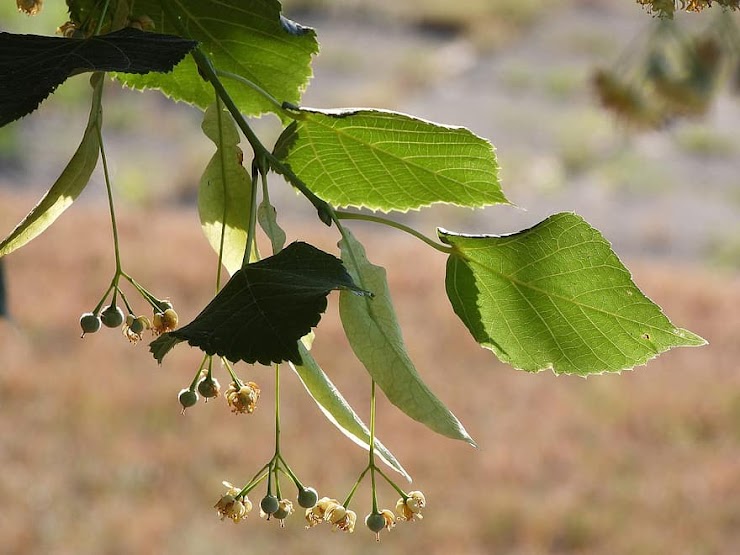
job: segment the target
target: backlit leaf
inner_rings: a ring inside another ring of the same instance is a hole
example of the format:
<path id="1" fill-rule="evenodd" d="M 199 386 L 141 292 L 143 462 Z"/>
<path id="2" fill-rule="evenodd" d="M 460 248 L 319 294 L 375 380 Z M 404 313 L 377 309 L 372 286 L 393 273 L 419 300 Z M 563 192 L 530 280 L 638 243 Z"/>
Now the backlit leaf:
<path id="1" fill-rule="evenodd" d="M 216 254 L 220 251 L 223 232 L 223 254 L 222 261 L 229 274 L 233 275 L 241 266 L 246 246 L 252 184 L 248 171 L 242 165 L 243 155 L 238 145 L 240 139 L 236 126 L 228 112 L 212 104 L 205 113 L 202 128 L 205 134 L 216 144 L 217 150 L 207 166 L 200 180 L 198 196 L 198 207 L 201 224 L 205 235 Z"/>
<path id="2" fill-rule="evenodd" d="M 368 450 L 370 435 L 369 430 L 304 346 L 300 344 L 299 352 L 303 362 L 299 365 L 291 363 L 291 366 L 298 376 L 309 394 L 315 401 L 326 418 L 340 430 L 344 435 L 357 444 Z M 375 453 L 389 466 L 411 481 L 410 476 L 390 451 L 376 438 L 375 443 Z"/>
<path id="3" fill-rule="evenodd" d="M 479 343 L 516 368 L 532 372 L 549 369 L 556 373 L 585 375 L 606 372 L 616 372 L 641 365 L 670 348 L 681 346 L 699 346 L 707 343 L 702 338 L 686 330 L 675 327 L 657 306 L 638 289 L 627 270 L 600 233 L 574 213 L 560 213 L 552 216 L 532 228 L 514 234 L 501 236 L 469 236 L 439 230 L 440 239 L 455 249 L 448 259 L 446 285 L 453 308 Z"/>
<path id="4" fill-rule="evenodd" d="M 0 127 L 31 112 L 62 83 L 70 76 L 85 72 L 104 71 L 115 71 L 130 73 L 168 72 L 197 44 L 192 41 L 173 36 L 142 32 L 135 29 L 127 28 L 113 33 L 82 39 L 0 33 Z"/>
<path id="5" fill-rule="evenodd" d="M 153 18 L 157 32 L 181 34 L 199 42 L 217 69 L 246 78 L 282 102 L 298 103 L 312 73 L 310 60 L 318 51 L 318 44 L 314 31 L 282 17 L 280 3 L 276 0 L 166 0 L 168 11 L 179 16 L 179 24 L 174 24 L 162 9 L 163 0 L 136 0 L 136 11 Z M 148 88 L 161 89 L 167 96 L 196 105 L 204 109 L 213 101 L 213 89 L 200 76 L 193 60 L 189 58 L 178 65 L 171 75 L 118 76 L 124 83 L 137 89 Z M 224 84 L 243 114 L 256 115 L 276 110 L 275 106 L 251 88 L 229 79 L 224 79 Z"/>
<path id="6" fill-rule="evenodd" d="M 375 293 L 373 298 L 362 297 L 343 291 L 340 295 L 340 314 L 346 335 L 356 356 L 360 360 L 391 402 L 412 418 L 445 436 L 475 444 L 460 422 L 432 392 L 422 380 L 407 353 L 390 296 L 385 269 L 371 264 L 366 258 L 364 249 L 348 230 L 345 238 L 340 243 L 344 263 L 356 283 L 361 287 Z"/>
<path id="7" fill-rule="evenodd" d="M 80 144 L 60 176 L 35 207 L 0 244 L 0 257 L 10 253 L 24 245 L 45 231 L 74 201 L 85 188 L 97 163 L 100 147 L 98 138 L 97 127 L 101 122 L 101 98 L 103 83 L 102 74 L 94 77 L 92 105 L 87 126 Z"/>
<path id="8" fill-rule="evenodd" d="M 265 365 L 287 361 L 301 364 L 301 358 L 298 349 L 298 341 L 320 322 L 321 314 L 326 310 L 328 293 L 335 289 L 348 289 L 363 293 L 354 283 L 339 259 L 303 242 L 294 242 L 279 253 L 254 263 L 236 272 L 216 296 L 192 322 L 183 327 L 169 333 L 170 337 L 184 340 L 208 354 L 222 356 L 232 361 L 258 362 Z"/>
<path id="9" fill-rule="evenodd" d="M 298 120 L 285 129 L 275 148 L 275 154 L 289 164 L 294 173 L 318 196 L 333 206 L 367 208 L 384 211 L 406 211 L 440 203 L 469 207 L 479 207 L 508 202 L 500 188 L 497 162 L 492 144 L 464 128 L 444 126 L 399 113 L 367 109 L 340 111 L 323 111 L 302 109 Z"/>

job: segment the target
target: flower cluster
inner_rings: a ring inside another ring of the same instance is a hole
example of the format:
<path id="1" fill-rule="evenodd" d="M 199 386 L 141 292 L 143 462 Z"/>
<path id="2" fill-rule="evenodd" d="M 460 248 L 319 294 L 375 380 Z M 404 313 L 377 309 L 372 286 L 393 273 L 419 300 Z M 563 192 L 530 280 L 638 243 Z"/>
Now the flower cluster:
<path id="1" fill-rule="evenodd" d="M 714 25 L 698 35 L 688 35 L 674 21 L 661 21 L 649 31 L 649 39 L 643 43 L 631 44 L 627 47 L 629 51 L 620 56 L 620 63 L 612 69 L 600 69 L 593 75 L 593 86 L 602 105 L 630 127 L 648 130 L 662 128 L 677 119 L 701 116 L 708 111 L 727 70 L 736 64 L 736 32 L 723 30 L 723 25 Z M 700 9 L 699 2 L 689 2 L 684 7 L 693 11 Z M 668 0 L 667 5 L 673 7 L 673 2 Z"/>

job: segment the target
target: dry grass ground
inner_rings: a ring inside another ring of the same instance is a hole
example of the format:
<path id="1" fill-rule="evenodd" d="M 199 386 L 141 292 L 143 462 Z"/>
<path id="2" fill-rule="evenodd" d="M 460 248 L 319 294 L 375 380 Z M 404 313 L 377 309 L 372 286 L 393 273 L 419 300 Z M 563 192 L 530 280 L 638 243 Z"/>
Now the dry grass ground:
<path id="1" fill-rule="evenodd" d="M 95 304 L 113 270 L 107 216 L 101 206 L 74 206 L 49 233 L 7 259 L 13 324 L 0 322 L 0 551 L 7 553 L 179 553 L 469 553 L 730 554 L 740 552 L 740 290 L 738 277 L 711 275 L 702 270 L 630 260 L 637 282 L 678 323 L 710 339 L 709 347 L 674 351 L 635 372 L 584 379 L 519 373 L 503 366 L 470 339 L 443 297 L 443 258 L 414 240 L 396 234 L 378 235 L 358 227 L 373 261 L 389 264 L 391 284 L 412 355 L 429 383 L 464 422 L 481 447 L 477 449 L 437 437 L 383 402 L 380 407 L 379 434 L 415 477 L 430 502 L 423 521 L 399 526 L 378 545 L 361 525 L 351 537 L 323 528 L 305 531 L 301 519 L 294 516 L 283 531 L 254 514 L 244 523 L 220 522 L 212 507 L 221 492 L 220 480 L 245 481 L 270 456 L 272 379 L 268 370 L 242 366 L 238 372 L 263 385 L 263 402 L 253 416 L 231 416 L 221 398 L 180 415 L 175 393 L 190 382 L 200 357 L 182 345 L 159 368 L 141 344 L 133 348 L 118 332 L 107 330 L 80 341 L 76 318 Z M 183 321 L 193 317 L 211 293 L 214 261 L 192 213 L 154 211 L 120 216 L 126 269 L 157 293 L 173 298 Z M 284 453 L 300 476 L 326 496 L 343 497 L 366 457 L 328 425 L 292 375 L 285 374 Z M 320 326 L 315 348 L 317 359 L 363 414 L 369 384 L 342 338 L 333 307 Z M 0 208 L 3 234 L 28 207 L 30 201 L 2 194 Z M 331 249 L 331 231 L 316 226 L 318 244 Z M 370 507 L 365 487 L 354 508 L 363 516 Z M 394 504 L 396 493 L 384 488 L 380 497 L 383 507 Z"/>

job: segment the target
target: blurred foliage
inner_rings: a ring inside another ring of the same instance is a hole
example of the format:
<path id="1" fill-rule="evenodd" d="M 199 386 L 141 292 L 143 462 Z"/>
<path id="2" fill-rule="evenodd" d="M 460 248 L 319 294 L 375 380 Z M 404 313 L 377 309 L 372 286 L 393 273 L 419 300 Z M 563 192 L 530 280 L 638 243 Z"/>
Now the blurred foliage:
<path id="1" fill-rule="evenodd" d="M 740 32 L 731 15 L 721 11 L 701 33 L 689 33 L 672 19 L 662 19 L 654 23 L 642 40 L 630 44 L 612 68 L 595 70 L 593 84 L 601 104 L 613 113 L 629 127 L 641 130 L 661 129 L 678 119 L 704 116 L 711 106 L 721 85 L 731 74 L 740 72 Z"/>
<path id="2" fill-rule="evenodd" d="M 740 6 L 739 0 L 679 0 L 678 2 L 673 0 L 637 0 L 638 3 L 646 7 L 649 12 L 660 17 L 672 18 L 677 8 L 678 9 L 690 12 L 700 12 L 715 5 L 727 9 L 737 10 Z"/>

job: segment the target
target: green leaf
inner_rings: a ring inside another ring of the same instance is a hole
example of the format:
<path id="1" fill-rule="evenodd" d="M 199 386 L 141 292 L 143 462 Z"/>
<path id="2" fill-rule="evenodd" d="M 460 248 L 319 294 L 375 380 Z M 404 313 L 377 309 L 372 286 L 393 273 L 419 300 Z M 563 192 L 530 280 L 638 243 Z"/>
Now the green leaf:
<path id="1" fill-rule="evenodd" d="M 276 209 L 270 204 L 268 199 L 265 197 L 258 207 L 257 217 L 258 223 L 270 240 L 273 253 L 280 252 L 283 248 L 286 241 L 286 235 L 282 228 L 278 225 L 277 220 Z"/>
<path id="2" fill-rule="evenodd" d="M 173 336 L 169 333 L 165 333 L 150 343 L 149 348 L 150 351 L 156 360 L 161 364 L 165 355 L 178 344 L 182 342 L 183 340 Z"/>
<path id="3" fill-rule="evenodd" d="M 248 235 L 252 183 L 249 174 L 242 164 L 243 154 L 238 146 L 240 138 L 236 126 L 228 112 L 212 104 L 206 111 L 202 126 L 204 133 L 216 144 L 217 150 L 208 164 L 200 181 L 198 197 L 198 208 L 203 231 L 216 254 L 220 251 L 223 232 L 223 264 L 231 276 L 241 268 Z"/>
<path id="4" fill-rule="evenodd" d="M 370 435 L 369 430 L 304 346 L 300 344 L 299 349 L 303 364 L 290 364 L 298 376 L 309 394 L 315 401 L 324 415 L 333 424 L 346 436 L 355 443 L 367 449 L 370 441 Z M 411 481 L 411 477 L 394 456 L 376 437 L 374 442 L 376 454 L 389 466 Z"/>
<path id="5" fill-rule="evenodd" d="M 275 155 L 288 163 L 295 174 L 318 196 L 334 206 L 366 208 L 384 211 L 407 211 L 441 202 L 467 207 L 479 207 L 508 202 L 500 188 L 497 162 L 492 144 L 464 128 L 444 126 L 399 113 L 378 110 L 324 111 L 302 109 L 298 120 L 286 128 L 275 146 Z"/>
<path id="6" fill-rule="evenodd" d="M 0 33 L 0 101 L 0 127 L 31 112 L 62 83 L 70 76 L 85 72 L 102 71 L 117 71 L 130 73 L 166 72 L 171 70 L 186 54 L 196 46 L 195 42 L 172 36 L 144 32 L 128 28 L 109 34 L 83 39 L 64 38 Z"/>
<path id="7" fill-rule="evenodd" d="M 136 0 L 136 11 L 154 19 L 157 31 L 183 35 L 197 41 L 218 70 L 235 74 L 250 81 L 280 101 L 298 103 L 311 75 L 311 59 L 319 50 L 314 30 L 299 25 L 281 16 L 281 6 L 277 0 Z M 171 75 L 151 75 L 140 77 L 122 75 L 116 76 L 127 85 L 138 89 L 147 88 L 161 89 L 167 96 L 196 105 L 204 109 L 213 101 L 213 89 L 200 76 L 193 60 L 189 58 L 178 65 Z M 251 88 L 230 80 L 224 80 L 224 84 L 243 114 L 257 115 L 276 110 L 269 100 Z M 180 21 L 175 24 L 162 9 L 163 2 L 167 2 L 168 10 L 177 15 Z"/>
<path id="8" fill-rule="evenodd" d="M 183 340 L 211 355 L 217 354 L 233 361 L 258 362 L 267 365 L 288 360 L 297 364 L 301 363 L 297 342 L 318 324 L 327 304 L 327 294 L 333 289 L 349 289 L 364 294 L 354 283 L 339 259 L 303 242 L 294 242 L 279 253 L 254 263 L 236 272 L 216 296 L 190 324 L 169 333 L 171 337 Z"/>
<path id="9" fill-rule="evenodd" d="M 340 243 L 344 263 L 354 280 L 360 287 L 373 291 L 374 298 L 366 298 L 340 292 L 340 315 L 345 332 L 355 354 L 391 402 L 412 418 L 424 424 L 436 432 L 454 439 L 460 439 L 476 445 L 460 422 L 431 391 L 421 378 L 407 353 L 391 300 L 385 269 L 371 264 L 366 258 L 364 247 L 345 229 L 345 237 Z"/>
<path id="10" fill-rule="evenodd" d="M 74 201 L 85 188 L 97 163 L 100 148 L 97 130 L 102 118 L 101 99 L 103 80 L 102 75 L 94 76 L 92 105 L 87 126 L 80 144 L 60 176 L 39 202 L 31 211 L 0 244 L 0 258 L 21 247 L 44 232 Z"/>
<path id="11" fill-rule="evenodd" d="M 560 213 L 552 216 L 532 228 L 514 234 L 501 236 L 469 236 L 439 230 L 440 238 L 455 249 L 448 259 L 446 285 L 453 308 L 479 343 L 516 368 L 533 372 L 549 369 L 556 373 L 585 375 L 606 372 L 616 372 L 641 365 L 674 346 L 701 346 L 707 341 L 689 331 L 676 328 L 656 305 L 641 292 L 633 282 L 629 273 L 600 233 L 574 213 Z"/>

